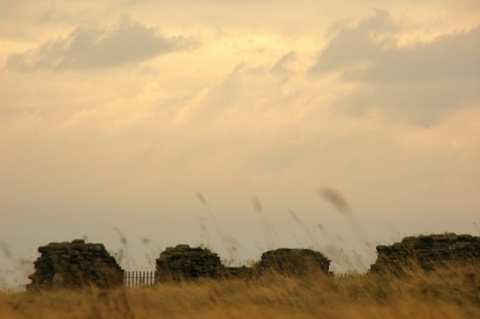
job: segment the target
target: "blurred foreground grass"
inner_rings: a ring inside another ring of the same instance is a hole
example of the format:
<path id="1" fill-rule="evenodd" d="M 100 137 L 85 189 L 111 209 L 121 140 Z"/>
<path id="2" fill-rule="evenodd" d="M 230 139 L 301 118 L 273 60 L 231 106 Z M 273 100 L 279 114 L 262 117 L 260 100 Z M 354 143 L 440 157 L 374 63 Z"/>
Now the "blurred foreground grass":
<path id="1" fill-rule="evenodd" d="M 328 277 L 321 273 L 313 273 L 303 277 L 291 277 L 270 273 L 251 279 L 202 280 L 195 282 L 168 283 L 146 288 L 103 290 L 91 287 L 80 290 L 57 290 L 53 291 L 10 293 L 0 293 L 0 318 L 5 319 L 27 318 L 32 319 L 74 318 L 79 319 L 126 318 L 130 319 L 155 318 L 340 318 L 371 319 L 408 318 L 412 319 L 421 318 L 480 318 L 480 268 L 472 266 L 426 273 L 422 271 L 407 271 L 401 276 L 373 274 L 364 275 L 356 274 Z"/>

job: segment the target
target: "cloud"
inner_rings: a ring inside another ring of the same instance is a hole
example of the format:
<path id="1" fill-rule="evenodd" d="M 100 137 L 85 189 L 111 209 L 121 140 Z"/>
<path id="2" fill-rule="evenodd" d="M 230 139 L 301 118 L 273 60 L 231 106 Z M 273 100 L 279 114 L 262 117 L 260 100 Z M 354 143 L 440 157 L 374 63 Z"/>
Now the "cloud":
<path id="1" fill-rule="evenodd" d="M 316 63 L 311 70 L 311 74 L 320 75 L 333 72 L 341 72 L 345 79 L 350 80 L 378 82 L 393 81 L 426 81 L 443 79 L 473 77 L 478 78 L 480 73 L 480 26 L 468 31 L 450 35 L 445 35 L 438 37 L 429 43 L 422 43 L 407 47 L 397 47 L 395 40 L 400 28 L 385 11 L 377 10 L 374 15 L 362 21 L 355 27 L 337 26 L 335 34 L 325 49 L 318 55 Z M 362 67 L 363 72 L 352 72 L 352 69 Z"/>
<path id="2" fill-rule="evenodd" d="M 283 56 L 272 66 L 271 71 L 275 73 L 281 75 L 288 74 L 291 72 L 288 68 L 288 64 L 292 62 L 295 62 L 297 58 L 295 52 L 289 52 L 289 53 Z"/>
<path id="3" fill-rule="evenodd" d="M 310 70 L 311 75 L 320 76 L 333 73 L 340 74 L 341 80 L 359 83 L 358 89 L 341 101 L 342 107 L 348 107 L 351 112 L 361 114 L 373 108 L 377 108 L 395 117 L 405 118 L 414 123 L 431 124 L 436 123 L 446 112 L 480 102 L 480 30 L 480 26 L 467 31 L 440 36 L 427 43 L 419 43 L 405 47 L 398 47 L 395 39 L 399 37 L 399 24 L 394 22 L 387 12 L 376 10 L 374 15 L 362 21 L 355 27 L 339 26 L 327 46 L 317 57 L 316 63 Z"/>
<path id="4" fill-rule="evenodd" d="M 343 26 L 338 23 L 330 29 L 334 34 L 327 47 L 318 55 L 316 63 L 311 70 L 311 74 L 319 75 L 331 72 L 340 72 L 345 71 L 345 68 L 350 68 L 369 60 L 374 59 L 385 44 L 382 42 L 374 42 L 375 35 L 383 34 L 395 31 L 399 28 L 394 25 L 388 12 L 380 10 L 376 10 L 373 16 L 360 22 L 358 26 L 354 28 Z"/>
<path id="5" fill-rule="evenodd" d="M 10 55 L 7 59 L 5 67 L 22 71 L 34 71 L 42 69 L 62 70 L 69 69 L 87 69 L 106 68 L 136 63 L 153 58 L 159 55 L 195 47 L 196 41 L 183 37 L 167 37 L 159 34 L 156 28 L 144 26 L 131 20 L 124 15 L 112 28 L 99 28 L 84 26 L 78 27 L 66 37 L 44 43 L 32 51 Z"/>
<path id="6" fill-rule="evenodd" d="M 415 81 L 419 82 L 455 79 L 466 79 L 470 78 L 478 80 L 480 75 L 480 26 L 472 30 L 454 35 L 447 35 L 436 38 L 433 42 L 426 44 L 420 44 L 413 47 L 397 48 L 393 48 L 380 53 L 374 60 L 371 66 L 359 79 L 375 82 L 396 82 Z"/>

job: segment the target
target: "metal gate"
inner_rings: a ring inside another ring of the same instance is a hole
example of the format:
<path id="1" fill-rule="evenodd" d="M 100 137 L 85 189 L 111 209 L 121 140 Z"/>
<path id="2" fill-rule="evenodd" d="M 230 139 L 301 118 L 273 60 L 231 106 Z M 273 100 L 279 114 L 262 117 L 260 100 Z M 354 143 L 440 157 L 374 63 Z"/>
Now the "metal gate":
<path id="1" fill-rule="evenodd" d="M 124 274 L 124 285 L 128 288 L 138 288 L 142 287 L 151 286 L 155 284 L 155 272 L 153 271 L 125 271 Z"/>

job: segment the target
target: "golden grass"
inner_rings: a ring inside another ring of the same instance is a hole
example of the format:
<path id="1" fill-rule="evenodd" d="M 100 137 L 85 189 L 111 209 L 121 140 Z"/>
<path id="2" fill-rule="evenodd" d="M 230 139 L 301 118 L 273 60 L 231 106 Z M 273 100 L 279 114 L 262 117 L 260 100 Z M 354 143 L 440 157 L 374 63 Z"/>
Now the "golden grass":
<path id="1" fill-rule="evenodd" d="M 195 282 L 169 283 L 147 288 L 102 290 L 91 287 L 80 290 L 62 290 L 37 292 L 7 293 L 0 294 L 0 318 L 84 319 L 123 318 L 133 319 L 156 318 L 310 318 L 398 319 L 403 318 L 415 319 L 480 318 L 480 268 L 471 266 L 427 273 L 420 271 L 407 271 L 401 278 L 390 275 L 361 275 L 357 274 L 334 277 L 327 277 L 319 273 L 314 273 L 304 277 L 289 277 L 271 273 L 249 280 L 232 279 L 224 280 L 203 280 Z"/>

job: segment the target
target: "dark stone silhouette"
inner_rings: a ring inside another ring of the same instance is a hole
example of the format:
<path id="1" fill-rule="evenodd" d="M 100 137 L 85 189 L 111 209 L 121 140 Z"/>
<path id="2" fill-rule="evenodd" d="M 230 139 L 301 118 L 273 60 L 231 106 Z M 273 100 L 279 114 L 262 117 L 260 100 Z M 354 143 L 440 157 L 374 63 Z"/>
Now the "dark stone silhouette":
<path id="1" fill-rule="evenodd" d="M 457 235 L 453 233 L 442 234 L 404 238 L 401 242 L 397 242 L 390 246 L 379 245 L 376 248 L 378 255 L 376 263 L 371 266 L 370 270 L 373 272 L 401 272 L 405 269 L 419 268 L 427 271 L 439 268 L 446 267 L 476 264 L 480 265 L 480 237 L 476 237 L 471 235 Z"/>
<path id="2" fill-rule="evenodd" d="M 306 275 L 318 272 L 330 275 L 329 267 L 331 261 L 319 252 L 308 249 L 290 249 L 284 248 L 268 251 L 262 254 L 260 261 L 253 267 L 227 267 L 222 264 L 218 255 L 205 248 L 200 247 L 192 248 L 187 245 L 178 245 L 166 249 L 156 261 L 155 282 L 191 280 L 202 278 L 250 278 L 268 271 L 272 271 L 287 275 Z M 86 243 L 82 240 L 75 240 L 71 242 L 53 243 L 37 248 L 41 255 L 34 263 L 35 273 L 28 277 L 33 281 L 27 285 L 27 290 L 36 290 L 46 288 L 73 288 L 94 285 L 100 288 L 107 288 L 122 285 L 124 281 L 124 272 L 113 257 L 107 252 L 103 244 Z M 370 272 L 377 273 L 386 272 L 401 273 L 406 269 L 415 269 L 432 270 L 442 267 L 465 265 L 480 267 L 480 236 L 458 235 L 451 233 L 436 235 L 408 237 L 390 246 L 380 245 L 376 247 L 378 255 L 376 263 L 371 265 Z"/>
<path id="3" fill-rule="evenodd" d="M 27 285 L 27 290 L 36 290 L 46 288 L 74 288 L 89 285 L 94 285 L 100 288 L 106 288 L 123 285 L 124 272 L 117 263 L 115 259 L 107 252 L 103 244 L 98 244 L 86 243 L 82 240 L 73 240 L 75 241 L 60 243 L 51 243 L 46 246 L 42 246 L 37 249 L 42 255 L 34 262 L 35 273 L 28 277 L 33 281 Z"/>
<path id="4" fill-rule="evenodd" d="M 258 265 L 260 272 L 265 271 L 274 271 L 288 275 L 305 275 L 319 270 L 326 274 L 330 274 L 329 269 L 330 263 L 331 261 L 319 252 L 314 251 L 310 249 L 292 249 L 283 248 L 275 250 L 269 251 L 262 254 L 261 259 Z"/>
<path id="5" fill-rule="evenodd" d="M 256 274 L 266 271 L 275 271 L 289 275 L 300 275 L 319 270 L 325 274 L 329 274 L 329 269 L 330 261 L 320 253 L 309 249 L 279 249 L 267 252 L 263 254 L 259 263 L 254 268 L 246 267 L 227 267 L 222 264 L 218 255 L 205 248 L 192 248 L 187 245 L 179 245 L 175 247 L 170 247 L 165 250 L 156 261 L 156 270 L 155 277 L 157 282 L 176 281 L 189 280 L 201 278 L 240 278 L 247 279 L 252 277 Z"/>
<path id="6" fill-rule="evenodd" d="M 208 249 L 199 247 L 193 248 L 187 245 L 178 245 L 175 247 L 170 247 L 160 254 L 160 257 L 156 261 L 156 268 L 155 277 L 157 282 L 163 282 L 172 280 L 177 281 L 201 278 L 214 278 L 218 277 L 223 267 L 220 260 L 219 256 Z"/>
<path id="7" fill-rule="evenodd" d="M 251 278 L 255 275 L 255 270 L 249 267 L 245 266 L 240 266 L 242 267 L 222 267 L 220 272 L 219 274 L 219 278 L 227 279 L 228 278 L 250 279 Z"/>

